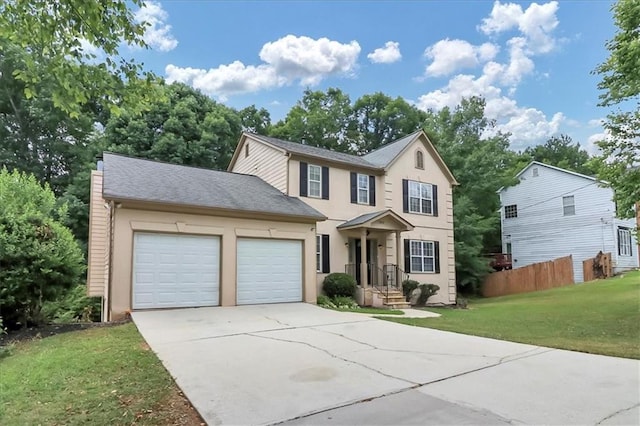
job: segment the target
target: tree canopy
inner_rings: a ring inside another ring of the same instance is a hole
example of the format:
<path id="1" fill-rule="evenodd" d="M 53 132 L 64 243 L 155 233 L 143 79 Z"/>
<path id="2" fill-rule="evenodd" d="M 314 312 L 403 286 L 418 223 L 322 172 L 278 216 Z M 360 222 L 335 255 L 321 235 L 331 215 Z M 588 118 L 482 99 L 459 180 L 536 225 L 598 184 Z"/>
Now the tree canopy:
<path id="1" fill-rule="evenodd" d="M 640 66 L 640 4 L 635 0 L 619 0 L 612 8 L 615 25 L 618 29 L 613 39 L 607 42 L 606 46 L 609 51 L 609 58 L 594 70 L 603 78 L 597 87 L 603 91 L 600 96 L 601 106 L 618 107 L 607 116 L 605 127 L 610 135 L 598 143 L 602 153 L 598 176 L 611 184 L 615 192 L 615 200 L 617 204 L 617 214 L 621 217 L 634 217 L 634 206 L 640 199 Z"/>
<path id="2" fill-rule="evenodd" d="M 527 148 L 524 152 L 524 156 L 536 161 L 587 175 L 593 175 L 595 173 L 590 162 L 590 157 L 587 151 L 582 148 L 579 143 L 574 143 L 570 136 L 562 134 L 562 135 L 549 138 L 546 143 Z"/>
<path id="3" fill-rule="evenodd" d="M 122 105 L 142 110 L 154 95 L 153 87 L 156 79 L 152 73 L 145 72 L 140 64 L 122 57 L 119 52 L 121 43 L 146 48 L 143 36 L 147 23 L 136 22 L 128 5 L 143 6 L 143 0 L 103 0 L 99 2 L 79 0 L 12 0 L 0 2 L 0 55 L 4 56 L 14 46 L 29 53 L 25 60 L 18 62 L 12 73 L 0 76 L 0 85 L 4 85 L 7 78 L 14 78 L 22 82 L 24 97 L 28 99 L 46 96 L 58 108 L 74 116 L 78 116 L 83 105 L 95 100 L 116 113 Z M 48 92 L 42 93 L 40 84 L 44 77 L 49 79 Z M 101 50 L 101 60 L 93 65 L 98 55 L 93 50 Z"/>

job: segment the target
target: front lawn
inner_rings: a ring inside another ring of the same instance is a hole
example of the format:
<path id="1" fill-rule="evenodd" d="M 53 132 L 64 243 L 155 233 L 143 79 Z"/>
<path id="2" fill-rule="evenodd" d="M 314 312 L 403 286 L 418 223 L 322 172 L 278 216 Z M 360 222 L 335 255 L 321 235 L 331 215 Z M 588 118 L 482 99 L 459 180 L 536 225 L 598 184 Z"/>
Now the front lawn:
<path id="1" fill-rule="evenodd" d="M 139 334 L 133 323 L 111 327 L 101 327 L 58 335 L 39 340 L 19 342 L 7 357 L 0 359 L 0 424 L 12 425 L 25 424 L 133 424 L 185 425 L 200 424 L 201 419 L 181 393 L 167 372 Z"/>
<path id="2" fill-rule="evenodd" d="M 623 277 L 614 277 L 607 280 L 574 285 L 541 292 L 473 300 L 467 310 L 444 308 L 428 308 L 442 315 L 437 318 L 389 318 L 385 320 L 412 325 L 537 345 L 607 355 L 640 359 L 640 271 L 626 273 Z"/>

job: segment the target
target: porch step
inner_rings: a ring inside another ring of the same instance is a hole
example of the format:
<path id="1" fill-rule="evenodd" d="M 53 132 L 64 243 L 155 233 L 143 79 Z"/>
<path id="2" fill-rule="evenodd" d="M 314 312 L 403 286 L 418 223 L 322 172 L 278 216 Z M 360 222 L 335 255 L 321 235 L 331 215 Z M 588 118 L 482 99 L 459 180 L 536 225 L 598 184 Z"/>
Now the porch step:
<path id="1" fill-rule="evenodd" d="M 405 301 L 401 301 L 403 302 L 383 302 L 384 306 L 390 309 L 407 309 L 411 308 L 411 305 Z"/>

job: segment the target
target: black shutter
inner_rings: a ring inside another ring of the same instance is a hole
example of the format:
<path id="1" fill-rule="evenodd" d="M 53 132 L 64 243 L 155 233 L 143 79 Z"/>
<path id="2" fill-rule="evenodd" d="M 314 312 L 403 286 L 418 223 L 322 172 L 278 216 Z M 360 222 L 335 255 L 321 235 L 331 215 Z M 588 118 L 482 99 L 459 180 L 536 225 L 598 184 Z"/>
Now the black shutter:
<path id="1" fill-rule="evenodd" d="M 351 195 L 351 203 L 357 203 L 357 175 L 355 172 L 351 172 L 350 175 Z"/>
<path id="2" fill-rule="evenodd" d="M 440 260 L 439 247 L 439 243 L 438 241 L 434 241 L 434 267 L 435 273 L 440 273 Z"/>
<path id="3" fill-rule="evenodd" d="M 438 196 L 437 185 L 432 185 L 432 189 L 433 207 L 433 216 L 438 216 Z"/>
<path id="4" fill-rule="evenodd" d="M 322 257 L 322 273 L 330 273 L 330 266 L 329 243 L 329 235 L 322 235 L 322 245 L 321 249 Z"/>
<path id="5" fill-rule="evenodd" d="M 617 241 L 618 255 L 621 255 L 621 235 L 620 228 L 618 228 L 617 231 Z"/>
<path id="6" fill-rule="evenodd" d="M 375 176 L 369 176 L 369 204 L 370 206 L 374 206 L 376 205 L 375 192 Z"/>
<path id="7" fill-rule="evenodd" d="M 328 200 L 329 198 L 329 168 L 327 167 L 322 167 L 322 190 L 321 188 L 322 195 L 322 199 Z"/>
<path id="8" fill-rule="evenodd" d="M 405 269 L 405 273 L 409 273 L 411 272 L 411 268 L 410 247 L 410 240 L 405 238 L 404 243 L 404 257 L 405 263 L 404 267 Z"/>
<path id="9" fill-rule="evenodd" d="M 409 211 L 409 197 L 408 184 L 408 180 L 404 179 L 403 179 L 402 183 L 403 203 L 403 211 L 406 213 L 410 212 Z"/>
<path id="10" fill-rule="evenodd" d="M 308 186 L 308 177 L 307 179 L 308 171 L 308 167 L 307 163 L 303 162 L 300 162 L 300 196 L 307 197 L 308 193 L 307 194 Z"/>

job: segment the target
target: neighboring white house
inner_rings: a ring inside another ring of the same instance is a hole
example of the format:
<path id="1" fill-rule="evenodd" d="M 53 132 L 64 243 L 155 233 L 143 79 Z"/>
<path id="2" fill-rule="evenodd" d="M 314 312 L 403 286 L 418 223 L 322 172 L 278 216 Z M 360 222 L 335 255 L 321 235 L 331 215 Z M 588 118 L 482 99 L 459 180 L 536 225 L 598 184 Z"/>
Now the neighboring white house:
<path id="1" fill-rule="evenodd" d="M 575 282 L 583 282 L 582 261 L 595 256 L 600 251 L 611 253 L 614 273 L 638 267 L 637 245 L 632 231 L 635 226 L 635 219 L 623 220 L 617 218 L 612 188 L 602 187 L 595 178 L 533 161 L 515 177 L 520 181 L 517 185 L 500 189 L 502 237 L 503 251 L 512 254 L 514 268 L 520 267 L 569 255 L 573 257 Z"/>

